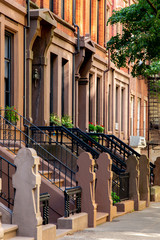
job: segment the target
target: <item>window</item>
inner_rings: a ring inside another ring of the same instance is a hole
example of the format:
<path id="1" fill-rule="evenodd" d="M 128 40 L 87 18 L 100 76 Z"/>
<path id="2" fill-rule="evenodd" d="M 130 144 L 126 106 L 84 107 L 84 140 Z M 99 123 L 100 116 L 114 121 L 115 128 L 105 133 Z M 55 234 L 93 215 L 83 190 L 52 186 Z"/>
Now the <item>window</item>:
<path id="1" fill-rule="evenodd" d="M 121 92 L 121 131 L 125 130 L 124 129 L 124 90 L 122 87 Z"/>
<path id="2" fill-rule="evenodd" d="M 53 1 L 55 0 L 50 0 L 49 3 L 49 7 L 50 11 L 54 12 L 53 11 Z"/>
<path id="3" fill-rule="evenodd" d="M 97 81 L 96 92 L 96 123 L 100 124 L 100 79 L 101 78 L 97 77 Z"/>
<path id="4" fill-rule="evenodd" d="M 89 15 L 90 13 L 89 17 L 90 15 L 89 22 L 89 27 L 90 37 L 91 35 L 91 27 L 92 13 L 92 0 L 90 0 L 90 11 Z"/>
<path id="5" fill-rule="evenodd" d="M 61 0 L 61 16 L 64 21 L 65 16 L 64 11 L 65 13 L 65 0 Z"/>
<path id="6" fill-rule="evenodd" d="M 108 6 L 106 6 L 106 0 L 105 3 L 105 17 L 104 32 L 104 45 L 106 48 L 106 44 L 108 40 L 109 42 L 109 25 L 108 27 L 107 22 L 109 18 L 109 11 L 110 11 Z"/>
<path id="7" fill-rule="evenodd" d="M 62 82 L 61 97 L 61 116 L 64 116 L 65 112 L 65 75 L 66 77 L 68 76 L 67 69 L 68 71 L 67 67 L 67 63 L 68 61 L 64 59 L 62 59 Z"/>
<path id="8" fill-rule="evenodd" d="M 74 24 L 75 22 L 76 24 L 76 0 L 73 0 L 72 11 L 73 15 L 73 19 L 72 19 Z"/>
<path id="9" fill-rule="evenodd" d="M 111 114 L 111 85 L 109 85 L 108 94 L 108 131 L 112 130 L 111 129 L 111 118 L 110 120 Z"/>
<path id="10" fill-rule="evenodd" d="M 97 43 L 99 43 L 99 10 L 100 4 L 100 0 L 97 0 Z"/>
<path id="11" fill-rule="evenodd" d="M 144 113 L 143 126 L 143 136 L 146 137 L 146 119 L 147 107 L 147 103 L 148 102 L 144 101 Z"/>
<path id="12" fill-rule="evenodd" d="M 116 104 L 115 111 L 115 115 L 116 119 L 115 117 L 116 123 L 118 123 L 118 115 L 119 113 L 118 108 L 118 104 L 119 92 L 119 88 L 120 87 L 116 86 Z"/>
<path id="13" fill-rule="evenodd" d="M 6 32 L 5 35 L 5 107 L 7 106 L 11 106 L 11 41 L 12 35 L 10 33 Z"/>
<path id="14" fill-rule="evenodd" d="M 55 85 L 54 80 L 54 61 L 55 57 L 54 54 L 51 54 L 50 59 L 50 113 L 53 113 L 54 112 L 53 107 L 53 92 L 54 90 L 53 89 L 54 83 Z"/>
<path id="15" fill-rule="evenodd" d="M 92 80 L 92 76 L 93 78 L 92 74 L 89 74 L 89 122 L 92 122 L 92 83 L 93 85 Z"/>
<path id="16" fill-rule="evenodd" d="M 134 130 L 134 120 L 133 122 L 134 116 L 134 96 L 131 96 L 131 113 L 130 126 L 130 135 L 133 136 Z"/>
<path id="17" fill-rule="evenodd" d="M 137 112 L 137 136 L 141 135 L 140 134 L 140 111 L 141 101 L 139 97 L 138 99 Z"/>

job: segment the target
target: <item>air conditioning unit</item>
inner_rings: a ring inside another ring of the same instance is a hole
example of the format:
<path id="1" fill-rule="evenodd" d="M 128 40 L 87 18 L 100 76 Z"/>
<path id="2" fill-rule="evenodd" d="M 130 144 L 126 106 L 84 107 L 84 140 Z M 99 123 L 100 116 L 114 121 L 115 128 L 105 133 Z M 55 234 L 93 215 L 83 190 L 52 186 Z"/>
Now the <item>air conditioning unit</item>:
<path id="1" fill-rule="evenodd" d="M 138 147 L 142 148 L 146 147 L 146 142 L 145 137 L 139 136 L 130 136 L 130 146 L 133 147 Z"/>
<path id="2" fill-rule="evenodd" d="M 119 127 L 119 123 L 115 123 L 115 130 L 118 131 Z"/>

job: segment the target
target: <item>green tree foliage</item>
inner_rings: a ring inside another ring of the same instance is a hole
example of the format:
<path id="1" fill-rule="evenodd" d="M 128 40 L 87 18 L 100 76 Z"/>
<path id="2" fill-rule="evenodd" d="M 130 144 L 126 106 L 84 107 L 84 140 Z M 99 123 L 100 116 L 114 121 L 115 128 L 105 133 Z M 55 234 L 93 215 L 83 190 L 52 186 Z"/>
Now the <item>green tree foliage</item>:
<path id="1" fill-rule="evenodd" d="M 112 37 L 107 44 L 107 49 L 110 50 L 112 60 L 118 68 L 125 67 L 131 63 L 133 64 L 132 73 L 133 76 L 143 75 L 144 76 L 149 76 L 160 72 L 160 0 L 138 0 L 136 4 L 131 5 L 118 11 L 113 11 L 113 15 L 109 19 L 107 23 L 113 25 L 121 22 L 123 30 L 122 29 L 122 34 L 117 33 L 117 35 Z"/>

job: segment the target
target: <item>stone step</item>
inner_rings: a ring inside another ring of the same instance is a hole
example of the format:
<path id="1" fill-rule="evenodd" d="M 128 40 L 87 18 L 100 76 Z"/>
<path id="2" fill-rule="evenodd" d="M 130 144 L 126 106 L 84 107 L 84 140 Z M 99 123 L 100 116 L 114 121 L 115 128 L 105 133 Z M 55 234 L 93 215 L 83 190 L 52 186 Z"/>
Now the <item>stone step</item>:
<path id="1" fill-rule="evenodd" d="M 33 240 L 35 239 L 31 237 L 27 237 L 17 236 L 9 239 L 10 240 Z"/>
<path id="2" fill-rule="evenodd" d="M 9 147 L 9 149 L 7 148 L 5 149 L 14 155 L 18 155 L 17 154 L 19 150 L 19 147 Z"/>
<path id="3" fill-rule="evenodd" d="M 61 180 L 57 179 L 54 180 L 52 179 L 49 180 L 53 181 L 56 186 L 62 188 L 62 187 L 64 183 L 64 179 L 59 179 Z"/>
<path id="4" fill-rule="evenodd" d="M 112 206 L 112 216 L 114 219 L 117 215 L 117 207 L 116 206 Z"/>
<path id="5" fill-rule="evenodd" d="M 127 213 L 125 212 L 117 212 L 117 213 L 114 217 L 114 218 L 125 215 Z"/>
<path id="6" fill-rule="evenodd" d="M 52 177 L 53 171 L 49 171 L 45 170 L 44 171 L 40 170 L 39 172 L 43 177 L 51 179 Z"/>
<path id="7" fill-rule="evenodd" d="M 139 211 L 140 211 L 146 208 L 146 201 L 141 201 L 143 200 L 139 201 Z"/>
<path id="8" fill-rule="evenodd" d="M 132 200 L 125 200 L 127 201 L 122 201 L 118 203 L 115 203 L 115 205 L 117 208 L 117 212 L 123 212 L 127 213 L 135 211 L 134 210 L 134 201 Z"/>
<path id="9" fill-rule="evenodd" d="M 82 213 L 75 213 L 73 216 L 72 214 L 68 217 L 62 217 L 58 219 L 57 224 L 58 230 L 61 229 L 72 229 L 72 232 L 76 232 L 84 229 L 88 227 L 88 214 L 86 213 L 80 212 Z"/>
<path id="10" fill-rule="evenodd" d="M 16 234 L 18 227 L 17 225 L 9 224 L 2 224 L 2 226 L 4 230 L 4 240 L 14 238 L 12 237 L 16 237 Z"/>
<path id="11" fill-rule="evenodd" d="M 47 225 L 42 225 L 42 240 L 46 240 L 55 239 L 56 233 L 56 225 L 54 224 L 45 224 Z"/>
<path id="12" fill-rule="evenodd" d="M 65 235 L 72 234 L 72 229 L 56 229 L 56 239 L 58 239 L 64 237 Z"/>
<path id="13" fill-rule="evenodd" d="M 99 225 L 103 223 L 107 222 L 107 219 L 109 215 L 108 213 L 101 212 L 97 212 L 96 223 L 96 225 Z"/>

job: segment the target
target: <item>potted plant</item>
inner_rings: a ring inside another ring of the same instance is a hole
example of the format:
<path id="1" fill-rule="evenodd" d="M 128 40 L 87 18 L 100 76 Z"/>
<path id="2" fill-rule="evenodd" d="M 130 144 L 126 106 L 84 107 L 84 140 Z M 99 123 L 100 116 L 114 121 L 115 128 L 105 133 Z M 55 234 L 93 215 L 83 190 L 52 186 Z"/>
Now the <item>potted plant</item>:
<path id="1" fill-rule="evenodd" d="M 72 128 L 73 126 L 72 121 L 70 117 L 71 116 L 65 115 L 61 118 L 61 122 L 62 126 L 63 126 L 67 128 Z"/>
<path id="2" fill-rule="evenodd" d="M 16 111 L 16 108 L 14 106 L 8 107 L 10 106 L 6 106 L 5 111 L 5 118 L 11 123 L 15 125 L 16 125 L 18 120 L 19 120 L 18 115 Z"/>
<path id="3" fill-rule="evenodd" d="M 103 133 L 104 131 L 104 126 L 102 125 L 96 125 L 96 132 L 99 133 Z"/>
<path id="4" fill-rule="evenodd" d="M 95 132 L 96 130 L 96 129 L 95 125 L 91 122 L 89 122 L 89 132 Z"/>
<path id="5" fill-rule="evenodd" d="M 53 113 L 50 115 L 50 123 L 53 127 L 53 125 L 60 126 L 61 126 L 61 121 L 57 114 Z"/>

